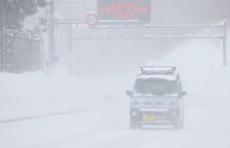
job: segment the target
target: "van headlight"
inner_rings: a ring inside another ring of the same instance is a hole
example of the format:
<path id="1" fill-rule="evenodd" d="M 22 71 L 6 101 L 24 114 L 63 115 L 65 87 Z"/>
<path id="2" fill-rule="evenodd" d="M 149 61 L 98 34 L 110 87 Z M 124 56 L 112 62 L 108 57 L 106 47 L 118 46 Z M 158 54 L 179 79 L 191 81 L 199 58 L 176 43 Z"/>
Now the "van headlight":
<path id="1" fill-rule="evenodd" d="M 138 101 L 134 101 L 133 100 L 132 105 L 137 106 L 139 105 L 139 102 Z"/>

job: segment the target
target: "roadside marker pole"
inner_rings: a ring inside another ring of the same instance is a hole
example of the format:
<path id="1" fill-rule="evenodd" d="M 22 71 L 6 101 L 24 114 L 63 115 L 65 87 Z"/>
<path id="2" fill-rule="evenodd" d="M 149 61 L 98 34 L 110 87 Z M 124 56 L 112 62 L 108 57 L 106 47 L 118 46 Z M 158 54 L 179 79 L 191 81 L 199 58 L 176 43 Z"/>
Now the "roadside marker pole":
<path id="1" fill-rule="evenodd" d="M 223 44 L 223 66 L 227 66 L 227 57 L 228 59 L 227 52 L 227 29 L 226 20 L 224 23 L 224 29 Z"/>

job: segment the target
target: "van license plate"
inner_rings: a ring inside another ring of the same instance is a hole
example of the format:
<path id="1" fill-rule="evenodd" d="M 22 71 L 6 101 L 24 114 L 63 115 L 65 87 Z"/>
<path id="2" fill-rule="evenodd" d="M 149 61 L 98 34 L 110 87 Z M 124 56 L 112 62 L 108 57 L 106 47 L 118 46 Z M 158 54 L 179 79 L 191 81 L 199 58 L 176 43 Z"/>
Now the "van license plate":
<path id="1" fill-rule="evenodd" d="M 143 121 L 146 122 L 153 122 L 154 120 L 154 116 L 152 115 L 144 115 L 143 117 Z"/>

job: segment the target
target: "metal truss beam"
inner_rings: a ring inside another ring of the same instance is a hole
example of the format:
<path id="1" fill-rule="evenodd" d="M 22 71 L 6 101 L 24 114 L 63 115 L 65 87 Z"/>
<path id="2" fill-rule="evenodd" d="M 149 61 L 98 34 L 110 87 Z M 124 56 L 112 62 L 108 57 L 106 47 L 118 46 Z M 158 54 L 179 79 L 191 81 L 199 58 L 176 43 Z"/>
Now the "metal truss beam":
<path id="1" fill-rule="evenodd" d="M 56 25 L 67 25 L 72 27 L 71 36 L 70 41 L 93 40 L 99 40 L 118 39 L 116 40 L 123 39 L 121 40 L 128 39 L 220 39 L 223 43 L 223 65 L 226 66 L 227 64 L 227 31 L 226 22 L 222 25 L 121 25 L 115 24 L 117 25 L 111 25 L 103 23 L 99 21 L 97 25 L 93 26 L 90 26 L 85 23 L 85 20 L 74 20 L 60 19 L 56 19 L 55 22 Z"/>

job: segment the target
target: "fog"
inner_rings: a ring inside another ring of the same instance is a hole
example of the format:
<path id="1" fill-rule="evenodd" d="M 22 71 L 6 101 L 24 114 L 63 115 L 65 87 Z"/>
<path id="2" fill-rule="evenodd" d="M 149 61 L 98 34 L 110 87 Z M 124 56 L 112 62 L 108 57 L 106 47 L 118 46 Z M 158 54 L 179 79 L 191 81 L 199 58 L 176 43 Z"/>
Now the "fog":
<path id="1" fill-rule="evenodd" d="M 76 148 L 105 148 L 109 147 L 130 148 L 150 148 L 154 147 L 167 148 L 206 148 L 229 148 L 230 124 L 229 92 L 230 86 L 229 46 L 230 40 L 230 0 L 173 0 L 76 0 L 0 0 L 0 113 L 0 147 L 7 148 Z"/>

